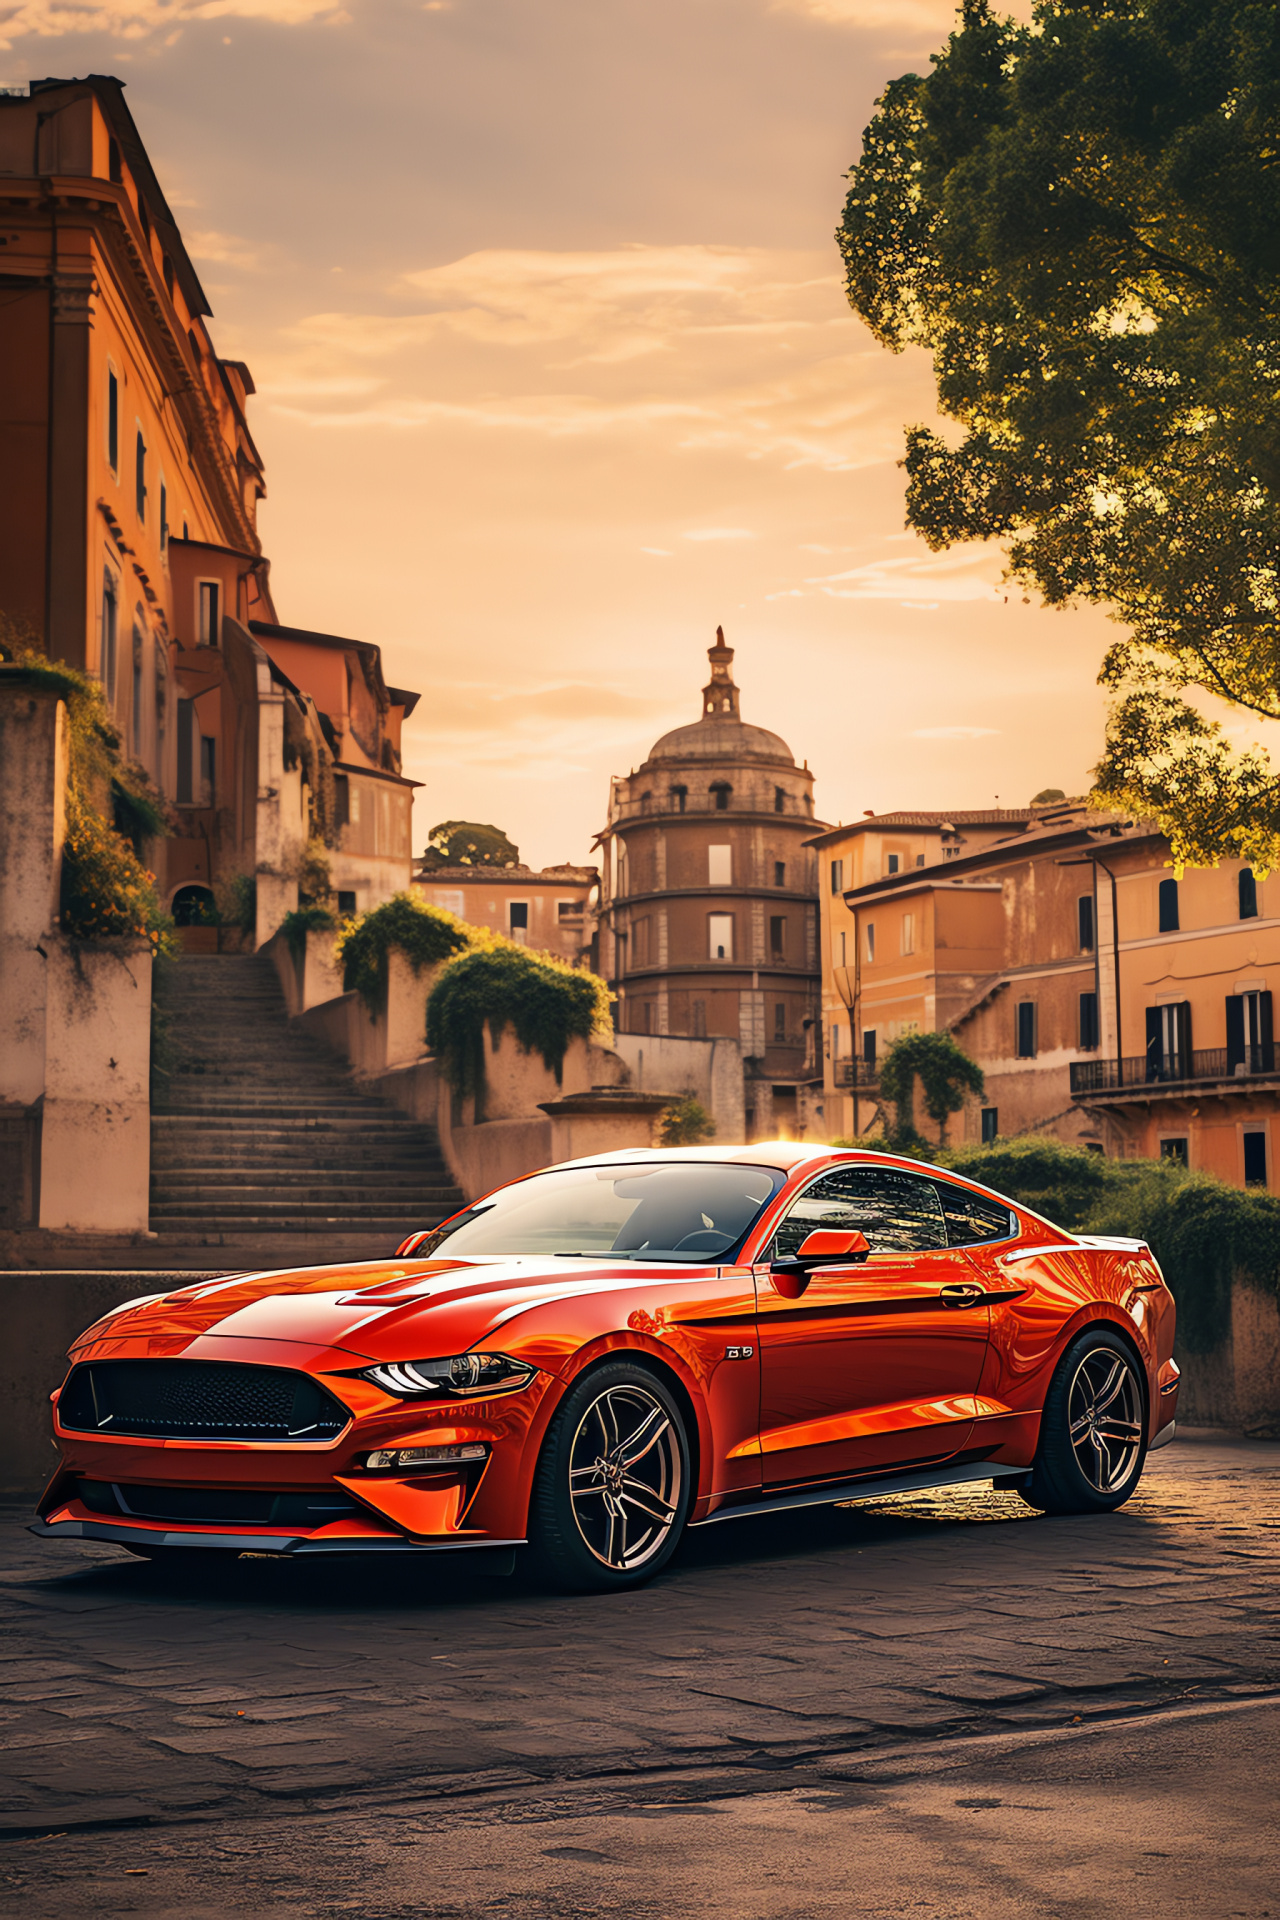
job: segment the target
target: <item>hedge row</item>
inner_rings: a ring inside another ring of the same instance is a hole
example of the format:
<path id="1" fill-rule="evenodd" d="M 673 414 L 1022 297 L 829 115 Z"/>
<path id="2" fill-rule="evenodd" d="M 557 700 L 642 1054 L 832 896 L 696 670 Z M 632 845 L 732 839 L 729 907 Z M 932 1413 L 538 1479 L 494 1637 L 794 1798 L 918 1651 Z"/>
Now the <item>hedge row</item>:
<path id="1" fill-rule="evenodd" d="M 1262 1188 L 1242 1189 L 1167 1161 L 1112 1160 L 1046 1136 L 1029 1136 L 1004 1143 L 953 1150 L 938 1156 L 938 1162 L 992 1188 L 1068 1230 L 1137 1236 L 1149 1242 L 1179 1303 L 1179 1341 L 1191 1352 L 1205 1352 L 1218 1343 L 1225 1325 L 1232 1275 L 1243 1274 L 1256 1286 L 1280 1298 L 1280 1197 Z"/>

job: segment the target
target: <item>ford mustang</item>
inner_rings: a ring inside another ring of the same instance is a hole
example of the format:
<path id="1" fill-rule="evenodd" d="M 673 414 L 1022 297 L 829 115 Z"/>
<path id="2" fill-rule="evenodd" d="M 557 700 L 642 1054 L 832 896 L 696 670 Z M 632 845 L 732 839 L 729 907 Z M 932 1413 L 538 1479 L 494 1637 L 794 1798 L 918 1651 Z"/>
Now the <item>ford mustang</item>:
<path id="1" fill-rule="evenodd" d="M 665 1566 L 686 1529 L 784 1510 L 981 1481 L 1009 1490 L 1048 1514 L 1111 1510 L 1133 1494 L 1148 1451 L 1173 1437 L 1177 1392 L 1173 1299 L 1145 1243 L 1066 1232 L 975 1183 L 900 1157 L 792 1143 L 615 1153 L 556 1166 L 497 1189 L 379 1262 L 235 1276 L 129 1302 L 106 1314 L 73 1344 L 68 1375 L 51 1399 L 60 1464 L 38 1507 L 37 1534 L 111 1541 L 147 1557 L 217 1550 L 256 1554 L 465 1553 L 502 1572 L 523 1547 L 550 1581 L 575 1590 L 633 1587 Z"/>

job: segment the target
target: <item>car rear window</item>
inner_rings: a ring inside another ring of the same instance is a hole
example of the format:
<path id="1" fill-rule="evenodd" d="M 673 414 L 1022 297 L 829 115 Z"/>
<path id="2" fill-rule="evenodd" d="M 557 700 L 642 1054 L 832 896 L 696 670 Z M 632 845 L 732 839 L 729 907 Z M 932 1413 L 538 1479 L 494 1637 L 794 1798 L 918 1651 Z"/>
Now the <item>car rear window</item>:
<path id="1" fill-rule="evenodd" d="M 993 1197 L 980 1194 L 940 1181 L 935 1181 L 947 1227 L 948 1243 L 952 1246 L 965 1246 L 1009 1237 L 1017 1231 L 1017 1219 L 1009 1207 Z"/>

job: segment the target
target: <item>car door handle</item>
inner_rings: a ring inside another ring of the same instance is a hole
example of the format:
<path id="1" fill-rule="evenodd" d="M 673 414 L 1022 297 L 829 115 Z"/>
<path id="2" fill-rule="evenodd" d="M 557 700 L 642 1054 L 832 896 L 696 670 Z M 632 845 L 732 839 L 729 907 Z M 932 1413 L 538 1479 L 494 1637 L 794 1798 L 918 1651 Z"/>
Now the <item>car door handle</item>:
<path id="1" fill-rule="evenodd" d="M 986 1289 L 974 1283 L 951 1283 L 943 1286 L 940 1290 L 940 1299 L 945 1306 L 954 1309 L 962 1309 L 974 1306 L 986 1300 Z"/>

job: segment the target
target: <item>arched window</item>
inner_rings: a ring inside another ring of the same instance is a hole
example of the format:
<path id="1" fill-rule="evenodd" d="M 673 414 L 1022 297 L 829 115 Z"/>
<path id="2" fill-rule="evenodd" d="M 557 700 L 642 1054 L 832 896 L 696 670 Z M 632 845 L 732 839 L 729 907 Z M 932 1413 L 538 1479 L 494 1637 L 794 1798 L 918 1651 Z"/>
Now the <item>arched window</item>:
<path id="1" fill-rule="evenodd" d="M 686 811 L 688 788 L 682 785 L 674 785 L 669 790 L 669 794 L 672 810 L 682 814 Z"/>
<path id="2" fill-rule="evenodd" d="M 641 812 L 646 814 L 650 812 L 652 808 L 652 791 L 645 791 L 640 797 L 640 806 Z"/>
<path id="3" fill-rule="evenodd" d="M 709 789 L 714 810 L 721 811 L 728 810 L 732 789 L 729 783 L 722 781 L 712 782 Z"/>
<path id="4" fill-rule="evenodd" d="M 1180 926 L 1178 890 L 1178 883 L 1175 878 L 1163 879 L 1159 884 L 1159 931 L 1178 931 Z"/>
<path id="5" fill-rule="evenodd" d="M 787 795 L 786 790 L 780 787 L 774 787 L 774 811 L 780 814 L 785 811 Z"/>
<path id="6" fill-rule="evenodd" d="M 188 884 L 176 890 L 171 903 L 171 910 L 175 924 L 179 926 L 197 926 L 213 924 L 216 916 L 214 895 L 206 885 Z"/>
<path id="7" fill-rule="evenodd" d="M 1258 905 L 1256 877 L 1251 869 L 1243 868 L 1238 875 L 1238 916 L 1241 920 L 1258 917 Z"/>

